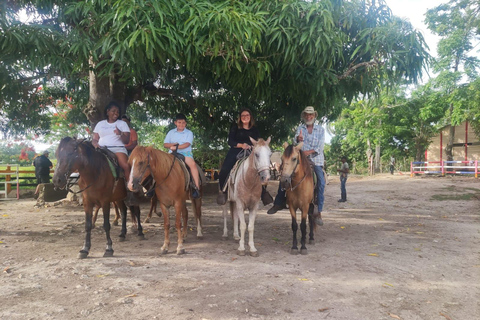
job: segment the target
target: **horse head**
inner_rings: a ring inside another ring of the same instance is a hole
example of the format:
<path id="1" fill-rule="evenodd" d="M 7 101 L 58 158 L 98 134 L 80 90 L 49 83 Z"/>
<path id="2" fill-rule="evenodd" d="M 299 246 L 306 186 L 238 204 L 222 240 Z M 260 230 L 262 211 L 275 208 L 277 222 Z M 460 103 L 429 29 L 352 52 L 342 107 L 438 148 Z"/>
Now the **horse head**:
<path id="1" fill-rule="evenodd" d="M 79 157 L 78 146 L 85 141 L 84 139 L 78 140 L 76 138 L 66 137 L 61 140 L 59 145 L 55 153 L 57 161 L 56 167 L 54 171 L 53 182 L 55 187 L 62 189 L 66 187 L 70 174 L 78 170 L 79 161 L 80 159 Z"/>
<path id="2" fill-rule="evenodd" d="M 130 178 L 127 186 L 130 191 L 137 192 L 142 191 L 142 187 L 141 183 L 146 177 L 146 176 L 151 174 L 150 162 L 151 160 L 151 155 L 150 155 L 152 147 L 137 146 L 132 152 L 129 158 L 129 163 L 131 167 Z"/>
<path id="3" fill-rule="evenodd" d="M 249 155 L 253 157 L 255 166 L 260 177 L 262 184 L 267 184 L 270 178 L 270 158 L 272 153 L 269 146 L 271 140 L 270 136 L 266 141 L 260 138 L 258 141 L 250 137 L 250 139 L 253 145 L 253 149 L 251 155 Z"/>
<path id="4" fill-rule="evenodd" d="M 281 172 L 280 183 L 282 189 L 289 189 L 292 185 L 292 178 L 297 170 L 299 169 L 298 167 L 302 160 L 301 149 L 303 145 L 303 141 L 296 146 L 290 145 L 286 143 L 283 145 L 285 149 L 282 158 Z"/>

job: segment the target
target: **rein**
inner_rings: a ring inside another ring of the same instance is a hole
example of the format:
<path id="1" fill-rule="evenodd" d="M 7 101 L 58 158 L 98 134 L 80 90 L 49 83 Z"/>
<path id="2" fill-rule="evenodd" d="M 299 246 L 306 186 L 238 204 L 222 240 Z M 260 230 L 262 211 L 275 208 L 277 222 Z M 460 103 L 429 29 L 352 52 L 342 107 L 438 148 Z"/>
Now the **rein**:
<path id="1" fill-rule="evenodd" d="M 157 183 L 159 185 L 165 181 L 168 178 L 172 171 L 177 157 L 174 154 L 172 163 L 166 177 L 162 180 L 159 182 L 155 182 L 153 183 L 151 188 L 146 192 L 143 194 L 145 195 L 151 191 L 152 190 L 156 188 Z M 150 164 L 150 155 L 148 152 L 147 157 L 147 164 L 140 177 L 143 177 L 146 172 L 147 169 L 151 170 L 150 171 L 150 175 L 154 180 L 154 176 L 153 176 Z"/>
<path id="2" fill-rule="evenodd" d="M 293 186 L 289 189 L 292 191 L 296 189 L 305 179 L 307 175 L 305 173 L 303 177 L 295 186 Z M 299 161 L 298 159 L 291 175 L 291 177 L 294 177 L 296 169 L 297 169 L 299 162 Z"/>

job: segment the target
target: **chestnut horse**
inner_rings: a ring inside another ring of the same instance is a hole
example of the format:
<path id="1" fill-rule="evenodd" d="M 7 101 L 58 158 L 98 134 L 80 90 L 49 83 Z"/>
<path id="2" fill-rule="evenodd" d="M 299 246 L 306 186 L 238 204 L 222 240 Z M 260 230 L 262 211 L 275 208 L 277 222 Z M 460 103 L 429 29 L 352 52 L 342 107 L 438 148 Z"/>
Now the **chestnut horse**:
<path id="1" fill-rule="evenodd" d="M 237 163 L 238 169 L 233 169 L 228 182 L 228 200 L 223 207 L 224 227 L 223 239 L 228 237 L 227 222 L 227 212 L 229 207 L 233 217 L 234 229 L 234 239 L 239 240 L 238 255 L 245 256 L 245 249 L 244 242 L 246 226 L 244 211 L 249 209 L 249 218 L 248 229 L 249 239 L 248 243 L 251 256 L 258 257 L 258 252 L 254 245 L 254 225 L 262 191 L 262 185 L 267 184 L 270 178 L 270 163 L 271 151 L 269 147 L 270 137 L 266 140 L 260 139 L 257 141 L 251 138 L 250 139 L 254 145 L 251 153 L 245 161 Z M 238 222 L 240 222 L 240 238 L 238 234 Z"/>
<path id="2" fill-rule="evenodd" d="M 107 246 L 103 257 L 112 257 L 114 252 L 110 235 L 111 226 L 109 221 L 110 215 L 110 203 L 115 202 L 121 212 L 122 218 L 122 228 L 120 236 L 121 240 L 124 239 L 127 231 L 126 226 L 126 218 L 127 210 L 124 200 L 128 194 L 123 177 L 116 181 L 111 171 L 108 161 L 105 156 L 94 148 L 90 141 L 80 140 L 70 137 L 66 137 L 61 140 L 56 152 L 57 165 L 54 172 L 53 181 L 56 188 L 69 188 L 67 181 L 71 173 L 78 172 L 80 176 L 78 184 L 82 192 L 85 215 L 85 230 L 86 232 L 84 246 L 80 251 L 78 257 L 82 259 L 88 256 L 91 246 L 92 215 L 94 206 L 101 207 L 103 212 L 104 221 L 103 226 L 106 232 Z M 138 206 L 130 206 L 131 212 L 135 213 L 136 219 L 138 226 L 138 236 L 142 238 L 144 237 L 143 231 L 140 222 L 140 210 Z"/>
<path id="3" fill-rule="evenodd" d="M 312 216 L 314 205 L 313 206 L 314 192 L 313 171 L 309 163 L 307 158 L 301 149 L 303 142 L 295 146 L 289 145 L 285 143 L 284 146 L 285 150 L 282 156 L 282 165 L 280 181 L 281 187 L 286 190 L 286 200 L 291 214 L 292 220 L 293 242 L 291 250 L 291 254 L 298 254 L 297 239 L 296 235 L 298 228 L 296 212 L 299 208 L 302 214 L 300 227 L 301 231 L 301 245 L 300 254 L 307 254 L 306 241 L 306 220 L 308 215 L 310 228 L 309 239 L 309 243 L 314 244 L 314 233 L 315 225 Z"/>
<path id="4" fill-rule="evenodd" d="M 164 243 L 160 250 L 162 254 L 168 253 L 170 242 L 170 225 L 169 208 L 174 206 L 175 212 L 175 225 L 178 237 L 177 250 L 177 254 L 184 254 L 185 250 L 183 246 L 183 242 L 187 236 L 188 211 L 186 205 L 186 200 L 191 198 L 192 206 L 197 223 L 197 238 L 203 239 L 201 219 L 201 198 L 193 199 L 185 178 L 185 173 L 178 159 L 171 154 L 149 147 L 137 146 L 132 152 L 129 159 L 129 163 L 131 167 L 130 180 L 128 184 L 128 188 L 133 191 L 142 190 L 141 182 L 151 175 L 156 182 L 155 193 L 163 213 L 165 234 Z M 200 194 L 202 194 L 202 189 L 200 185 Z M 182 217 L 183 219 L 183 229 L 182 226 Z"/>

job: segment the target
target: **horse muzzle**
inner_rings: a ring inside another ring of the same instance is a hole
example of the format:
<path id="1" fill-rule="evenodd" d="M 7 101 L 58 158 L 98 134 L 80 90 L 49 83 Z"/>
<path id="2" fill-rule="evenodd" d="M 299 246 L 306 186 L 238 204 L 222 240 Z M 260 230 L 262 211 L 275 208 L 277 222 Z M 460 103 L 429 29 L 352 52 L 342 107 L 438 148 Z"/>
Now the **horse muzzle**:
<path id="1" fill-rule="evenodd" d="M 291 187 L 291 176 L 281 176 L 280 181 L 280 185 L 283 190 L 287 189 Z"/>
<path id="2" fill-rule="evenodd" d="M 129 179 L 127 186 L 129 190 L 133 192 L 137 192 L 142 191 L 142 187 L 140 183 L 140 179 L 138 178 L 136 178 L 130 177 L 130 181 Z"/>

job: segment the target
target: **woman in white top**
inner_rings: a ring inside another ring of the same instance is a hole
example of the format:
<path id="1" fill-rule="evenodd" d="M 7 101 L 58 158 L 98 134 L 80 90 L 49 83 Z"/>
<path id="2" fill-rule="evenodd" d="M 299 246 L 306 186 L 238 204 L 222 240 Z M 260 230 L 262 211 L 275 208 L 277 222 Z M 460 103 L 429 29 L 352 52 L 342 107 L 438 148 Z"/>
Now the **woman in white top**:
<path id="1" fill-rule="evenodd" d="M 92 145 L 96 148 L 105 147 L 114 153 L 117 157 L 119 165 L 124 171 L 125 179 L 127 181 L 129 180 L 130 168 L 128 161 L 128 154 L 125 145 L 129 142 L 130 136 L 130 129 L 126 123 L 120 119 L 119 120 L 120 109 L 115 102 L 111 102 L 105 107 L 106 120 L 103 120 L 97 123 L 95 127 L 92 141 Z"/>

